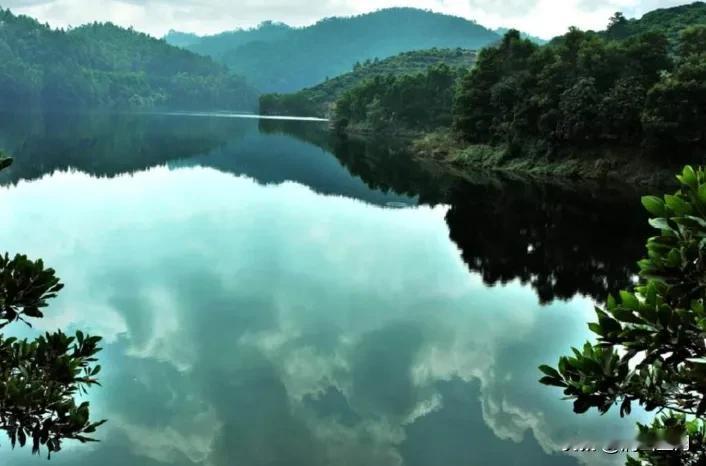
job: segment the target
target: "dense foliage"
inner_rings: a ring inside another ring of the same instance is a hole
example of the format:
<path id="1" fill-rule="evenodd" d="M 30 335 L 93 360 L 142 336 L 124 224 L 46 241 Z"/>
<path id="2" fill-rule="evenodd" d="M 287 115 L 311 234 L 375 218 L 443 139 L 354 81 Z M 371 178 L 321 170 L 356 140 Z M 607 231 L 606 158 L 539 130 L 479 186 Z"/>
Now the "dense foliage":
<path id="1" fill-rule="evenodd" d="M 628 19 L 618 12 L 611 20 L 607 29 L 603 34 L 609 38 L 618 39 L 624 39 L 628 37 L 656 31 L 664 33 L 672 41 L 678 40 L 681 31 L 691 25 L 706 24 L 706 4 L 700 0 L 690 4 L 669 8 L 655 10 L 647 13 L 639 19 Z"/>
<path id="2" fill-rule="evenodd" d="M 629 414 L 634 402 L 649 410 L 666 410 L 667 416 L 657 420 L 653 426 L 640 428 L 644 436 L 662 431 L 662 440 L 675 440 L 679 443 L 681 434 L 689 433 L 693 442 L 691 452 L 681 452 L 677 462 L 667 464 L 702 464 L 706 461 L 704 421 L 706 408 L 706 260 L 706 171 L 687 166 L 679 177 L 680 188 L 674 195 L 644 197 L 642 203 L 654 218 L 649 223 L 660 232 L 647 241 L 648 256 L 639 262 L 641 280 L 632 291 L 621 291 L 618 300 L 609 295 L 605 306 L 596 308 L 598 321 L 588 326 L 597 336 L 597 343 L 586 343 L 582 350 L 573 349 L 574 355 L 560 358 L 557 369 L 547 366 L 539 368 L 545 373 L 542 383 L 563 388 L 566 396 L 574 401 L 574 412 L 583 413 L 594 407 L 603 414 L 619 404 L 621 416 Z M 649 464 L 660 464 L 656 456 L 647 453 L 642 458 Z"/>
<path id="3" fill-rule="evenodd" d="M 464 78 L 455 106 L 455 128 L 463 139 L 471 143 L 506 145 L 513 151 L 533 146 L 546 153 L 560 146 L 591 147 L 605 143 L 664 149 L 668 152 L 680 148 L 687 154 L 706 145 L 706 26 L 699 25 L 682 29 L 678 42 L 672 44 L 663 31 L 650 31 L 621 40 L 607 39 L 597 34 L 573 29 L 559 40 L 542 47 L 521 38 L 517 31 L 510 31 L 498 46 L 483 50 L 479 55 L 476 67 Z M 704 4 L 695 5 L 706 11 Z"/>
<path id="4" fill-rule="evenodd" d="M 49 455 L 60 450 L 63 440 L 71 439 L 83 442 L 94 441 L 88 436 L 106 421 L 89 422 L 89 402 L 76 403 L 75 396 L 90 386 L 99 384 L 95 377 L 99 373 L 101 366 L 95 364 L 100 337 L 85 335 L 79 330 L 74 338 L 58 331 L 53 333 L 47 333 L 31 341 L 0 335 L 0 429 L 6 431 L 13 449 L 18 442 L 23 448 L 29 439 L 32 444 L 32 452 L 39 454 L 41 446 L 46 446 Z M 28 319 L 42 317 L 48 300 L 55 297 L 63 287 L 53 269 L 45 268 L 42 260 L 32 261 L 22 254 L 11 258 L 6 254 L 0 257 L 0 329 L 14 322 L 29 323 Z M 0 155 L 0 169 L 9 167 L 11 160 Z"/>
<path id="5" fill-rule="evenodd" d="M 444 64 L 452 68 L 470 68 L 474 63 L 476 54 L 474 51 L 459 49 L 431 49 L 426 50 L 407 52 L 381 60 L 375 59 L 355 64 L 352 71 L 328 80 L 313 87 L 291 94 L 266 94 L 260 97 L 260 113 L 266 114 L 329 117 L 333 116 L 334 104 L 344 93 L 363 83 L 376 77 L 411 75 L 426 71 L 431 65 Z"/>
<path id="6" fill-rule="evenodd" d="M 34 106 L 39 109 L 62 110 L 89 107 L 116 108 L 143 108 L 164 107 L 184 109 L 205 108 L 246 110 L 253 109 L 256 103 L 255 93 L 243 80 L 212 60 L 172 46 L 146 35 L 112 25 L 95 23 L 66 31 L 54 30 L 28 17 L 14 15 L 8 10 L 0 10 L 0 108 L 7 110 Z"/>
<path id="7" fill-rule="evenodd" d="M 498 34 L 475 23 L 462 18 L 410 8 L 392 8 L 353 17 L 341 17 L 324 19 L 311 26 L 300 28 L 289 28 L 281 24 L 265 23 L 255 30 L 235 31 L 204 39 L 187 47 L 191 50 L 210 55 L 242 74 L 262 92 L 293 92 L 315 85 L 332 77 L 348 72 L 356 62 L 362 62 L 377 57 L 381 59 L 407 51 L 441 48 L 454 48 L 478 49 L 500 40 Z"/>
<path id="8" fill-rule="evenodd" d="M 377 76 L 346 92 L 336 103 L 335 116 L 337 128 L 342 129 L 350 126 L 377 131 L 429 130 L 450 125 L 452 117 L 451 108 L 455 93 L 455 86 L 463 70 L 451 68 L 444 64 L 429 67 L 426 72 L 412 75 L 394 76 Z"/>

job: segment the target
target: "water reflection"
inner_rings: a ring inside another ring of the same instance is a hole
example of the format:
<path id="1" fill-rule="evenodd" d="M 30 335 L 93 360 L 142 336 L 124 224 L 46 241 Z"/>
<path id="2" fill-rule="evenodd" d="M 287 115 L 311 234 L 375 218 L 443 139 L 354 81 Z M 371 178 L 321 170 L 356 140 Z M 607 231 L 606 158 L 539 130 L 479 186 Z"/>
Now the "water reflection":
<path id="1" fill-rule="evenodd" d="M 534 287 L 541 302 L 547 303 L 557 299 L 570 299 L 578 293 L 599 300 L 626 288 L 637 271 L 636 263 L 644 253 L 644 242 L 649 234 L 647 219 L 640 206 L 638 196 L 607 191 L 603 188 L 587 189 L 567 189 L 563 187 L 505 180 L 502 184 L 477 184 L 467 183 L 457 187 L 449 198 L 451 207 L 446 216 L 451 238 L 461 249 L 463 258 L 471 270 L 481 274 L 485 283 L 493 285 L 518 279 Z"/>
<path id="2" fill-rule="evenodd" d="M 532 179 L 485 172 L 463 177 L 453 176 L 437 167 L 412 160 L 404 147 L 386 141 L 342 139 L 328 133 L 320 134 L 298 123 L 262 121 L 260 126 L 269 132 L 288 133 L 330 150 L 350 172 L 362 178 L 371 188 L 416 195 L 422 203 L 450 205 L 446 218 L 451 238 L 460 248 L 462 257 L 471 271 L 480 273 L 487 285 L 504 284 L 517 279 L 532 286 L 536 291 L 540 302 L 547 303 L 557 299 L 570 299 L 578 293 L 599 300 L 626 287 L 637 271 L 636 262 L 643 256 L 645 239 L 649 234 L 648 218 L 640 206 L 640 190 L 624 186 L 583 182 L 543 183 Z"/>
<path id="3" fill-rule="evenodd" d="M 85 114 L 44 114 L 40 113 L 20 114 L 0 113 L 0 150 L 13 155 L 14 164 L 0 175 L 0 182 L 4 184 L 34 179 L 58 170 L 75 169 L 96 176 L 110 176 L 137 171 L 166 162 L 209 152 L 231 140 L 242 137 L 245 128 L 216 119 L 181 119 L 155 115 Z"/>
<path id="4" fill-rule="evenodd" d="M 540 306 L 535 288 L 513 280 L 491 289 L 484 274 L 470 272 L 450 234 L 465 253 L 482 254 L 459 238 L 496 238 L 501 252 L 516 238 L 511 229 L 555 212 L 548 207 L 506 224 L 481 213 L 477 222 L 461 222 L 458 204 L 470 197 L 480 211 L 495 214 L 505 205 L 500 191 L 483 196 L 481 181 L 464 192 L 453 180 L 424 167 L 406 169 L 400 152 L 389 151 L 380 158 L 351 149 L 330 166 L 354 172 L 331 189 L 337 195 L 355 179 L 373 186 L 362 196 L 319 195 L 324 176 L 309 178 L 312 186 L 282 180 L 264 183 L 265 176 L 233 176 L 248 164 L 214 165 L 240 157 L 250 140 L 253 164 L 258 153 L 269 162 L 266 140 L 301 148 L 303 161 L 326 159 L 325 147 L 246 126 L 241 135 L 205 152 L 130 174 L 102 180 L 83 173 L 58 173 L 0 188 L 0 245 L 44 259 L 59 271 L 67 286 L 38 330 L 82 328 L 105 336 L 103 389 L 91 394 L 94 412 L 111 420 L 99 433 L 104 442 L 87 448 L 68 449 L 51 461 L 63 465 L 363 465 L 540 465 L 605 464 L 610 458 L 560 455 L 564 445 L 629 437 L 636 419 L 574 415 L 558 393 L 537 384 L 537 367 L 588 336 L 585 323 L 593 314 L 591 300 L 579 297 Z M 551 240 L 573 231 L 568 221 L 558 229 L 535 228 L 526 241 Z M 0 464 L 29 465 L 43 460 L 2 447 Z M 417 199 L 425 205 L 407 209 L 387 209 L 366 201 L 372 199 Z M 523 255 L 516 251 L 519 278 L 541 266 L 534 262 L 523 271 Z M 556 257 L 589 258 L 590 254 L 567 256 L 549 249 Z M 54 209 L 46 209 L 46 199 L 52 199 Z M 598 276 L 603 268 L 587 268 Z M 380 179 L 389 171 L 392 181 Z M 504 257 L 497 252 L 483 257 Z"/>
<path id="5" fill-rule="evenodd" d="M 154 166 L 168 165 L 174 168 L 189 166 L 207 166 L 229 173 L 251 177 L 263 184 L 276 184 L 289 181 L 302 183 L 323 194 L 345 196 L 380 205 L 392 203 L 417 204 L 415 194 L 399 195 L 394 192 L 371 189 L 358 177 L 352 175 L 330 154 L 317 145 L 287 136 L 258 131 L 258 120 L 163 114 L 4 114 L 0 112 L 0 149 L 13 155 L 16 163 L 0 175 L 0 185 L 35 179 L 58 170 L 73 169 L 96 176 L 113 176 L 123 173 L 134 173 Z M 323 123 L 289 121 L 291 128 L 300 125 L 311 134 L 327 134 Z"/>

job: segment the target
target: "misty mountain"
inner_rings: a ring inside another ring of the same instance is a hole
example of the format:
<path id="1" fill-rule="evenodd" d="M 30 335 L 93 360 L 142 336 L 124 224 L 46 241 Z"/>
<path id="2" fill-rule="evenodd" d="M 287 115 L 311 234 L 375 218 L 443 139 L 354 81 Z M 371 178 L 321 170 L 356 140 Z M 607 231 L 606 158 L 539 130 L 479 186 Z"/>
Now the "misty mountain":
<path id="1" fill-rule="evenodd" d="M 357 16 L 326 18 L 309 27 L 295 28 L 279 23 L 266 22 L 253 29 L 233 31 L 203 38 L 187 46 L 188 50 L 211 56 L 247 78 L 255 87 L 264 92 L 291 92 L 315 85 L 331 77 L 350 71 L 355 63 L 377 58 L 381 59 L 408 51 L 436 48 L 451 48 L 478 49 L 498 41 L 500 37 L 497 33 L 474 22 L 458 17 L 411 8 L 392 8 Z M 175 34 L 170 34 L 164 38 L 176 45 Z"/>
<path id="2" fill-rule="evenodd" d="M 184 48 L 194 44 L 200 41 L 201 37 L 196 34 L 192 33 L 178 32 L 180 31 L 170 30 L 167 35 L 164 36 L 165 41 L 171 45 Z"/>

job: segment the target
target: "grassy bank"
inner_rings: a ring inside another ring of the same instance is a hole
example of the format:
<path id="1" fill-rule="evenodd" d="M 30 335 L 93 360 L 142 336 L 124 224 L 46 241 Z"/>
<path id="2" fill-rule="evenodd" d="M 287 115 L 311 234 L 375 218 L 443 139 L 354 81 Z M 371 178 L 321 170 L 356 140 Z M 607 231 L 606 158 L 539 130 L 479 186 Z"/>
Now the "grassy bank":
<path id="1" fill-rule="evenodd" d="M 640 148 L 604 145 L 588 149 L 565 148 L 551 156 L 538 151 L 529 150 L 521 155 L 514 155 L 504 146 L 470 145 L 461 144 L 450 132 L 433 132 L 411 138 L 410 144 L 413 155 L 420 159 L 431 160 L 463 173 L 479 169 L 511 172 L 539 178 L 601 180 L 618 181 L 623 183 L 660 186 L 673 184 L 675 167 L 650 157 L 636 156 Z"/>

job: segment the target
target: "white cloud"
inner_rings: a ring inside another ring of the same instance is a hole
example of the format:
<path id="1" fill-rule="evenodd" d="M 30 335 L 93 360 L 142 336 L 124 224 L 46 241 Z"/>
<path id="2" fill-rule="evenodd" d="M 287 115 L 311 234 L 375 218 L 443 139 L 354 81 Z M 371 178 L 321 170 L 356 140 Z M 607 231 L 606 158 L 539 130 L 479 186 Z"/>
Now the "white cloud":
<path id="1" fill-rule="evenodd" d="M 682 0 L 512 0 L 501 2 L 490 0 L 329 0 L 314 2 L 303 0 L 244 0 L 236 2 L 224 0 L 7 0 L 2 4 L 16 11 L 30 15 L 58 27 L 75 26 L 90 21 L 109 21 L 160 36 L 172 29 L 208 34 L 236 28 L 252 26 L 264 20 L 283 21 L 293 25 L 308 25 L 323 17 L 352 15 L 394 6 L 407 6 L 427 9 L 462 16 L 490 27 L 515 27 L 538 36 L 549 37 L 562 33 L 571 25 L 592 29 L 603 28 L 614 11 L 624 11 L 628 17 L 639 16 L 652 9 L 690 3 Z"/>

